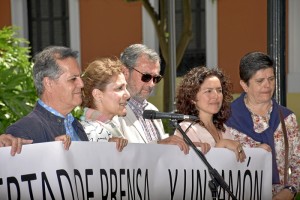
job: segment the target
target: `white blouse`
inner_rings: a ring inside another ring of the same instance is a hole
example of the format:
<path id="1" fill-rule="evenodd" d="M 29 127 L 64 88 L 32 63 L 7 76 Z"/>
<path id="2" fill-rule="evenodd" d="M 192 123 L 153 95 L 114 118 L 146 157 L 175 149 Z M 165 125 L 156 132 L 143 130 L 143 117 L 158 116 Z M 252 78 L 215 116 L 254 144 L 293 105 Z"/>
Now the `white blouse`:
<path id="1" fill-rule="evenodd" d="M 106 129 L 105 126 L 106 126 L 105 123 L 102 122 L 97 120 L 93 121 L 89 120 L 83 120 L 85 121 L 81 121 L 81 123 L 86 133 L 89 140 L 89 141 L 98 142 L 108 142 L 108 141 L 112 136 L 111 132 Z"/>
<path id="2" fill-rule="evenodd" d="M 208 143 L 211 147 L 215 147 L 216 143 L 214 138 L 213 137 L 208 131 L 207 129 L 203 127 L 198 123 L 192 125 L 187 132 L 186 131 L 189 126 L 190 126 L 191 122 L 186 122 L 184 121 L 180 123 L 181 128 L 186 132 L 187 136 L 191 139 L 192 142 L 197 142 Z M 231 134 L 227 133 L 221 132 L 223 140 L 224 139 L 233 139 L 233 137 Z M 183 137 L 182 134 L 177 131 L 176 130 L 175 135 L 182 137 Z"/>

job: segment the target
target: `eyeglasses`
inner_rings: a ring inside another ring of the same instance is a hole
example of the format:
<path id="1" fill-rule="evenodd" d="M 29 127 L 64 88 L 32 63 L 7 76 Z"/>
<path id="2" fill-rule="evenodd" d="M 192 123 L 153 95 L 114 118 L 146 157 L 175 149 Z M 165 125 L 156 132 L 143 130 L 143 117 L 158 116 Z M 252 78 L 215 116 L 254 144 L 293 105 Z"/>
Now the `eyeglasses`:
<path id="1" fill-rule="evenodd" d="M 152 78 L 153 80 L 153 81 L 155 84 L 159 82 L 160 82 L 160 81 L 163 77 L 159 75 L 157 76 L 153 76 L 150 74 L 146 74 L 141 72 L 134 68 L 131 69 L 133 69 L 141 74 L 142 74 L 141 81 L 145 82 L 149 82 Z"/>

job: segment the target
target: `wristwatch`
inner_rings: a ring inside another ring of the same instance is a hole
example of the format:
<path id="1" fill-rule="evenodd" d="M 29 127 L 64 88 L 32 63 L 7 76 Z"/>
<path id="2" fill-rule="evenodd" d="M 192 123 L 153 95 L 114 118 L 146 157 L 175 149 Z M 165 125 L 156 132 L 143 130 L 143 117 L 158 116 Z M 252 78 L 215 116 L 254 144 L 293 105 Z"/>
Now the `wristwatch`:
<path id="1" fill-rule="evenodd" d="M 297 193 L 297 191 L 295 187 L 293 186 L 286 186 L 282 189 L 286 189 L 290 190 L 290 191 L 294 196 L 292 197 L 295 197 Z"/>

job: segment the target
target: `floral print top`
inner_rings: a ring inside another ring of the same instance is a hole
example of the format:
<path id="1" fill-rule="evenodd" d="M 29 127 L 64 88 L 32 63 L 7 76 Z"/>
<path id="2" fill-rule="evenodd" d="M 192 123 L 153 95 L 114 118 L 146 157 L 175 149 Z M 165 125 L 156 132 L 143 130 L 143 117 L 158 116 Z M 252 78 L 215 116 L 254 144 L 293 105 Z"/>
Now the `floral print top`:
<path id="1" fill-rule="evenodd" d="M 112 134 L 105 128 L 105 124 L 103 122 L 95 120 L 96 121 L 92 121 L 86 120 L 85 121 L 81 121 L 81 123 L 86 133 L 89 140 L 89 141 L 96 142 L 108 142 L 108 141 L 112 136 Z"/>
<path id="2" fill-rule="evenodd" d="M 299 192 L 300 186 L 300 146 L 299 141 L 300 137 L 299 130 L 295 114 L 293 112 L 284 119 L 287 131 L 289 146 L 289 162 L 290 172 L 288 178 L 288 185 L 293 185 Z M 276 155 L 276 160 L 279 172 L 280 180 L 280 184 L 273 184 L 273 194 L 275 194 L 281 190 L 284 186 L 285 149 L 284 138 L 281 124 L 280 122 L 274 134 L 274 139 Z M 256 147 L 259 143 L 248 136 L 230 127 L 226 126 L 226 133 L 232 134 L 235 140 L 239 141 L 245 147 Z M 272 111 L 272 106 L 266 116 L 260 116 L 253 113 L 249 110 L 251 114 L 253 122 L 255 132 L 260 133 L 268 128 L 270 124 L 268 124 L 271 111 Z"/>
<path id="3" fill-rule="evenodd" d="M 109 119 L 105 116 L 99 111 L 94 109 L 85 107 L 83 115 L 80 117 L 81 123 L 86 133 L 89 140 L 98 142 L 109 141 L 110 138 L 115 137 L 119 137 L 124 138 L 123 134 L 122 134 L 112 120 Z"/>

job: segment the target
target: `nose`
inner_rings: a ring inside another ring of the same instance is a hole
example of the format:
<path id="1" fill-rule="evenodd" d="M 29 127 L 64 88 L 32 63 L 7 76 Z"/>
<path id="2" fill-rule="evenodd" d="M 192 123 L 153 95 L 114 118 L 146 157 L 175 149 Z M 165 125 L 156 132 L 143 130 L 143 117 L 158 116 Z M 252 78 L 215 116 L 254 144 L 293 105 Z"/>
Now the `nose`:
<path id="1" fill-rule="evenodd" d="M 78 79 L 78 86 L 79 88 L 83 88 L 84 86 L 84 84 L 81 77 L 78 77 L 77 81 Z"/>
<path id="2" fill-rule="evenodd" d="M 217 98 L 218 96 L 218 91 L 215 89 L 213 89 L 211 93 L 211 97 L 213 98 Z"/>
<path id="3" fill-rule="evenodd" d="M 128 90 L 126 88 L 125 90 L 125 94 L 124 95 L 126 99 L 129 99 L 131 95 L 130 94 Z"/>
<path id="4" fill-rule="evenodd" d="M 155 83 L 153 78 L 151 78 L 151 80 L 147 83 L 152 87 L 153 87 L 157 84 Z"/>
<path id="5" fill-rule="evenodd" d="M 271 80 L 267 79 L 266 80 L 264 84 L 265 87 L 270 87 L 271 83 Z"/>

